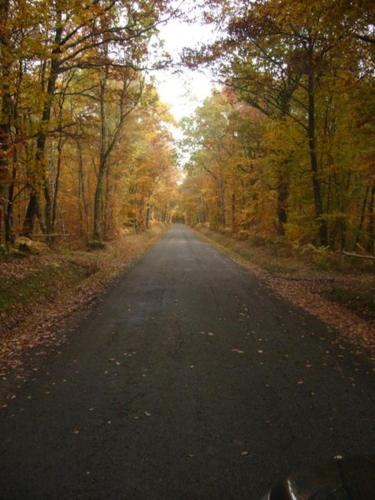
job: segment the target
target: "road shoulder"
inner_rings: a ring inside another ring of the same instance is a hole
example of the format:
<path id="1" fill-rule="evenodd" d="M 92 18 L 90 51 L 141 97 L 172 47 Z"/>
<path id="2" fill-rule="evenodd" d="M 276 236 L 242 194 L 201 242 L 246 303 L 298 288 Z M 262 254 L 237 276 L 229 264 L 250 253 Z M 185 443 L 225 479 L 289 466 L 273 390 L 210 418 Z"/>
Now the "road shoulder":
<path id="1" fill-rule="evenodd" d="M 375 321 L 366 319 L 353 312 L 343 305 L 332 301 L 326 298 L 327 291 L 336 278 L 327 276 L 327 273 L 309 273 L 308 270 L 293 269 L 289 272 L 281 272 L 270 262 L 266 265 L 261 265 L 247 253 L 238 251 L 242 246 L 236 244 L 236 240 L 203 228 L 195 228 L 194 230 L 198 237 L 216 248 L 253 274 L 263 283 L 270 287 L 279 295 L 293 304 L 303 309 L 313 315 L 338 332 L 342 338 L 354 346 L 358 354 L 364 353 L 375 365 Z"/>
<path id="2" fill-rule="evenodd" d="M 18 262 L 0 263 L 1 291 L 6 301 L 0 302 L 0 314 L 1 318 L 0 329 L 1 338 L 0 347 L 0 378 L 6 387 L 11 379 L 19 384 L 29 377 L 31 371 L 38 371 L 38 366 L 51 348 L 56 349 L 66 341 L 70 329 L 63 326 L 71 320 L 72 315 L 86 312 L 97 299 L 147 252 L 164 233 L 168 226 L 158 225 L 143 233 L 128 235 L 110 244 L 103 250 L 92 252 L 63 252 L 34 256 Z M 34 361 L 30 367 L 31 357 Z"/>

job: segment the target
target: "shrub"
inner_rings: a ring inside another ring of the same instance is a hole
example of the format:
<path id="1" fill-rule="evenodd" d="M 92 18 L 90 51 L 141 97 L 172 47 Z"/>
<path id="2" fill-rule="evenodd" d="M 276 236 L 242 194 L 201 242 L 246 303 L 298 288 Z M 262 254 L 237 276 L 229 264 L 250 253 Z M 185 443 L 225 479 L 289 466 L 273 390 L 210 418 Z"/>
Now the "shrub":
<path id="1" fill-rule="evenodd" d="M 89 240 L 88 245 L 89 250 L 95 251 L 96 250 L 102 250 L 106 248 L 106 244 L 103 242 L 99 240 Z"/>

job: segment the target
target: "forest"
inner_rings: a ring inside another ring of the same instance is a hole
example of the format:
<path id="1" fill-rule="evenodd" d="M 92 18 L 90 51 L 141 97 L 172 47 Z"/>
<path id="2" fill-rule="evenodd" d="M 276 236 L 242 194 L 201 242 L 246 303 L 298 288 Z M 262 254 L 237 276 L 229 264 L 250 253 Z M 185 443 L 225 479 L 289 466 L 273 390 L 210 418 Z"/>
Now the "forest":
<path id="1" fill-rule="evenodd" d="M 375 0 L 0 0 L 0 499 L 162 500 L 375 499 Z"/>
<path id="2" fill-rule="evenodd" d="M 269 240 L 281 239 L 292 245 L 313 245 L 335 249 L 354 249 L 373 254 L 375 250 L 375 170 L 374 137 L 375 128 L 373 2 L 313 1 L 308 3 L 293 1 L 213 2 L 217 10 L 209 22 L 221 23 L 222 38 L 197 52 L 185 51 L 186 64 L 213 64 L 224 85 L 219 89 L 196 111 L 195 115 L 184 120 L 185 147 L 193 152 L 186 168 L 187 177 L 182 190 L 183 204 L 189 223 L 208 223 L 216 228 L 227 230 L 244 238 L 255 236 Z"/>
<path id="3" fill-rule="evenodd" d="M 147 228 L 150 220 L 170 221 L 181 220 L 193 225 L 201 223 L 243 239 L 255 237 L 301 247 L 308 245 L 335 250 L 348 250 L 372 255 L 375 251 L 374 52 L 374 7 L 371 1 L 313 0 L 307 4 L 294 0 L 210 0 L 196 4 L 200 21 L 216 31 L 215 41 L 182 51 L 179 65 L 190 68 L 209 67 L 217 83 L 210 97 L 178 125 L 160 97 L 151 73 L 171 63 L 157 40 L 158 28 L 181 13 L 175 2 L 163 0 L 151 2 L 119 0 L 76 2 L 72 0 L 0 0 L 0 70 L 1 74 L 0 150 L 1 248 L 6 252 L 21 237 L 44 240 L 48 245 L 71 239 L 93 242 L 116 238 L 126 226 L 138 231 Z M 184 137 L 177 143 L 170 130 L 179 125 Z"/>
<path id="4" fill-rule="evenodd" d="M 147 228 L 152 206 L 154 217 L 165 218 L 169 203 L 166 193 L 175 182 L 175 155 L 168 126 L 173 120 L 166 106 L 161 103 L 151 77 L 146 79 L 145 70 L 156 42 L 153 38 L 159 23 L 172 15 L 166 1 L 152 3 L 107 1 L 79 2 L 72 0 L 34 2 L 5 0 L 0 3 L 1 31 L 0 45 L 1 63 L 1 115 L 0 126 L 1 148 L 0 166 L 1 206 L 1 237 L 5 247 L 13 246 L 19 236 L 42 240 L 51 245 L 66 238 L 99 241 L 119 236 L 121 228 L 129 225 L 137 230 Z M 162 55 L 151 64 L 163 65 Z"/>

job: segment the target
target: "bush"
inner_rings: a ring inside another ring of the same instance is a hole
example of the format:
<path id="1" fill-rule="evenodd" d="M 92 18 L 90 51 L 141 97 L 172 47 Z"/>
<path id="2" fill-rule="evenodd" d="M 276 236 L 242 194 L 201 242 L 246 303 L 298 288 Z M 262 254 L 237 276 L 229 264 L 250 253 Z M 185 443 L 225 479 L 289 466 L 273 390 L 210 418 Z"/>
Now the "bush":
<path id="1" fill-rule="evenodd" d="M 89 250 L 94 250 L 92 251 L 98 250 L 102 250 L 106 248 L 106 244 L 103 242 L 99 240 L 91 240 L 88 242 L 88 246 Z"/>
<path id="2" fill-rule="evenodd" d="M 331 258 L 332 253 L 329 248 L 330 247 L 324 246 L 316 246 L 311 243 L 309 243 L 299 248 L 300 255 L 306 257 L 310 258 L 313 263 L 322 268 L 328 268 L 330 265 L 332 259 Z"/>

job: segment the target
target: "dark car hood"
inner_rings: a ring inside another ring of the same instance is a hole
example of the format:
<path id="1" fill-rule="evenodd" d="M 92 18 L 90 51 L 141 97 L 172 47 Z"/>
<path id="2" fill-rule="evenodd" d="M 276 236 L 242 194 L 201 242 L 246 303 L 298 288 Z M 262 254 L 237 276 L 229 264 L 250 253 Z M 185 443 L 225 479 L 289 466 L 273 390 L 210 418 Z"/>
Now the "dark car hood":
<path id="1" fill-rule="evenodd" d="M 375 456 L 369 457 L 356 457 L 345 459 L 338 459 L 324 465 L 320 465 L 310 468 L 302 468 L 291 474 L 285 479 L 275 486 L 262 500 L 370 500 L 375 499 Z"/>

